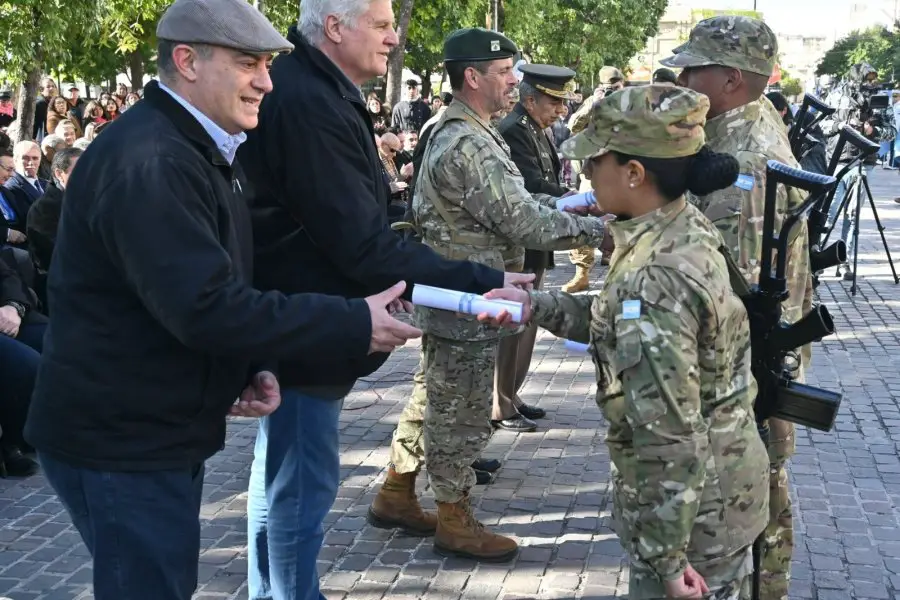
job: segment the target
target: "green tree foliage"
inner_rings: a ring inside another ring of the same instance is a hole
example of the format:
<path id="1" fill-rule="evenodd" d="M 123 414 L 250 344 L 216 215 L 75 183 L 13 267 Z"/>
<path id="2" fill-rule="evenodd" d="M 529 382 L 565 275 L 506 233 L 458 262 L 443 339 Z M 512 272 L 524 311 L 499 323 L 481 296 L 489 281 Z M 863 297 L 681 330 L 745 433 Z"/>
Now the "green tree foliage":
<path id="1" fill-rule="evenodd" d="M 507 0 L 505 6 L 506 24 L 505 33 L 513 39 L 532 62 L 543 62 L 568 66 L 576 71 L 582 84 L 593 84 L 597 73 L 602 65 L 613 65 L 624 68 L 628 62 L 645 44 L 648 37 L 656 34 L 659 20 L 666 8 L 667 0 Z"/>
<path id="2" fill-rule="evenodd" d="M 874 27 L 864 31 L 856 31 L 837 41 L 834 45 L 825 55 L 817 67 L 816 75 L 829 75 L 836 78 L 843 77 L 852 65 L 861 62 L 867 62 L 879 71 L 880 79 L 885 80 L 891 79 L 896 73 L 900 72 L 900 33 L 881 27 Z"/>

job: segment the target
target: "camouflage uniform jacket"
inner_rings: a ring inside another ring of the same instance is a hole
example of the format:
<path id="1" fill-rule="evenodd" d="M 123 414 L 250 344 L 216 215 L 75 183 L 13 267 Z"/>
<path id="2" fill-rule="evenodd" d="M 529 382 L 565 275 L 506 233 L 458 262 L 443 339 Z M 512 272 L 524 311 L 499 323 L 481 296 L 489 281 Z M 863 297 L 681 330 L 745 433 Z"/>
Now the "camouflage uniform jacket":
<path id="1" fill-rule="evenodd" d="M 602 220 L 559 212 L 555 207 L 555 197 L 529 193 L 501 135 L 459 99 L 455 99 L 432 131 L 422 164 L 422 171 L 414 194 L 413 207 L 416 223 L 422 234 L 424 243 L 446 258 L 472 261 L 510 272 L 521 271 L 526 247 L 538 250 L 567 249 L 585 245 L 601 246 L 605 227 Z M 480 323 L 473 317 L 460 317 L 452 312 L 416 307 L 415 322 L 428 334 L 460 341 L 488 340 L 511 334 Z"/>
<path id="2" fill-rule="evenodd" d="M 726 246 L 746 279 L 752 284 L 758 282 L 763 233 L 762 228 L 765 203 L 766 162 L 771 159 L 799 168 L 790 148 L 785 127 L 760 100 L 729 111 L 708 121 L 705 127 L 708 144 L 713 151 L 734 155 L 740 163 L 741 175 L 733 186 L 700 198 L 691 199 L 716 226 L 724 238 Z M 806 220 L 793 227 L 790 236 L 790 251 L 786 273 L 789 297 L 783 304 L 783 316 L 786 322 L 795 322 L 812 309 L 812 283 L 808 253 L 808 233 Z M 802 191 L 782 186 L 778 186 L 775 230 L 779 231 L 786 212 L 797 208 L 805 199 Z"/>
<path id="3" fill-rule="evenodd" d="M 594 296 L 547 292 L 531 292 L 536 323 L 562 337 L 590 343 L 598 381 L 597 402 L 610 424 L 607 442 L 611 455 L 615 525 L 621 541 L 633 560 L 649 565 L 663 580 L 676 578 L 689 562 L 700 562 L 724 557 L 752 543 L 768 522 L 768 458 L 757 431 L 752 406 L 757 388 L 751 373 L 748 319 L 741 300 L 732 293 L 718 231 L 697 209 L 681 200 L 649 214 L 609 225 L 617 247 L 602 293 Z"/>

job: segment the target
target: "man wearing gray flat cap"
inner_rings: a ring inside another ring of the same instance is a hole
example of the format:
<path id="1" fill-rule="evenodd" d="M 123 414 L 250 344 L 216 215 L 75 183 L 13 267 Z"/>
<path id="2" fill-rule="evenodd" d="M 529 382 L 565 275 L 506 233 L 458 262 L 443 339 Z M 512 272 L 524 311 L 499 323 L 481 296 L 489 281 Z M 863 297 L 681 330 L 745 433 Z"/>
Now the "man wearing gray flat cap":
<path id="1" fill-rule="evenodd" d="M 68 179 L 49 290 L 53 311 L 26 429 L 26 439 L 36 448 L 41 466 L 93 557 L 94 597 L 98 600 L 189 600 L 197 586 L 200 543 L 199 519 L 205 460 L 224 446 L 226 415 L 258 417 L 272 413 L 281 403 L 280 385 L 267 365 L 272 361 L 317 353 L 363 362 L 372 352 L 389 351 L 420 332 L 392 318 L 386 308 L 403 292 L 403 284 L 365 299 L 260 291 L 252 287 L 252 233 L 244 190 L 249 186 L 234 156 L 248 129 L 256 127 L 261 99 L 273 89 L 267 66 L 272 54 L 293 47 L 244 0 L 176 0 L 161 18 L 157 29 L 159 81 L 146 86 L 145 97 L 91 144 Z"/>

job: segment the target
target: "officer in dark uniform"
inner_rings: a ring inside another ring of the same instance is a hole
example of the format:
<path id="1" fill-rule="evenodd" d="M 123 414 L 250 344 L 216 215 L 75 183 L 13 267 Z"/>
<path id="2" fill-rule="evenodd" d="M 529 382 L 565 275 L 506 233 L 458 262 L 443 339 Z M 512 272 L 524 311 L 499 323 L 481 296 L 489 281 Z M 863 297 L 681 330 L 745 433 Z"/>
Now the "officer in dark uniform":
<path id="1" fill-rule="evenodd" d="M 525 64 L 519 67 L 524 77 L 519 87 L 519 100 L 509 114 L 500 122 L 498 129 L 510 149 L 512 159 L 522 174 L 527 191 L 559 197 L 570 191 L 561 182 L 561 164 L 556 147 L 545 131 L 565 113 L 567 102 L 575 98 L 574 71 L 564 67 L 536 64 Z M 516 431 L 532 431 L 537 427 L 533 420 L 544 417 L 545 410 L 522 403 L 517 394 L 528 372 L 537 331 L 536 327 L 529 326 L 522 334 L 505 338 L 501 341 L 495 375 L 493 422 L 496 427 Z M 545 269 L 553 267 L 553 252 L 526 250 L 524 271 L 536 273 L 535 289 L 540 289 Z"/>

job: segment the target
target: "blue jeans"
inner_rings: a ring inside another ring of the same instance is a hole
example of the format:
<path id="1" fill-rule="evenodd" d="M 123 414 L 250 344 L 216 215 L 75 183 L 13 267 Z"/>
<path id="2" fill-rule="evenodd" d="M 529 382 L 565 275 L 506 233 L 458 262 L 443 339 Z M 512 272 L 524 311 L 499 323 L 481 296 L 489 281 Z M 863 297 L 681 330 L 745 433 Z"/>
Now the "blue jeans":
<path id="1" fill-rule="evenodd" d="M 834 197 L 829 208 L 829 224 L 836 224 L 837 212 L 845 196 L 847 195 L 858 178 L 858 171 L 854 169 L 850 171 L 838 182 Z M 851 197 L 848 201 L 847 210 L 843 211 L 844 216 L 841 227 L 841 239 L 847 244 L 848 259 L 848 263 L 851 262 L 850 254 L 852 253 L 853 233 L 851 215 L 854 214 L 857 208 L 857 198 Z M 867 175 L 870 175 L 874 167 L 869 165 L 864 165 L 863 167 Z M 861 194 L 865 194 L 864 188 L 860 187 L 859 190 Z"/>
<path id="2" fill-rule="evenodd" d="M 344 400 L 323 399 L 306 395 L 294 389 L 282 390 L 282 404 L 273 414 L 260 420 L 249 484 L 248 511 L 248 583 L 250 600 L 325 600 L 319 589 L 316 560 L 324 539 L 323 522 L 335 499 L 340 481 L 339 436 L 338 421 Z"/>
<path id="3" fill-rule="evenodd" d="M 123 472 L 99 471 L 78 467 L 40 452 L 38 456 L 46 478 L 58 495 L 93 558 L 94 599 L 102 600 L 189 600 L 197 587 L 200 534 L 199 512 L 201 504 L 204 470 L 203 462 L 188 468 L 167 471 Z"/>

